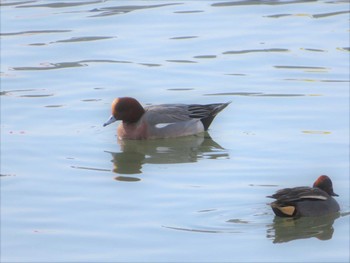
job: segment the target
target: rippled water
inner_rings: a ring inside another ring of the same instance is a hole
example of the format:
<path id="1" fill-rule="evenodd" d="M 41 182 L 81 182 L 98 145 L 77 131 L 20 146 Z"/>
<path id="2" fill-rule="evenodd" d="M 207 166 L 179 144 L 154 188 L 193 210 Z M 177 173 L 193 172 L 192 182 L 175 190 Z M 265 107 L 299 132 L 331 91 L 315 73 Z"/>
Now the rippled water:
<path id="1" fill-rule="evenodd" d="M 349 257 L 349 20 L 349 1 L 50 1 L 1 1 L 1 262 L 141 262 L 349 262 Z M 214 121 L 208 133 L 184 138 L 146 141 L 117 141 L 115 126 L 101 127 L 109 115 L 111 100 L 121 96 L 133 96 L 145 105 L 161 103 L 193 103 L 232 102 Z M 301 185 L 311 185 L 320 174 L 328 174 L 332 179 L 341 209 L 340 215 L 296 220 L 275 218 L 266 197 L 280 188 Z"/>

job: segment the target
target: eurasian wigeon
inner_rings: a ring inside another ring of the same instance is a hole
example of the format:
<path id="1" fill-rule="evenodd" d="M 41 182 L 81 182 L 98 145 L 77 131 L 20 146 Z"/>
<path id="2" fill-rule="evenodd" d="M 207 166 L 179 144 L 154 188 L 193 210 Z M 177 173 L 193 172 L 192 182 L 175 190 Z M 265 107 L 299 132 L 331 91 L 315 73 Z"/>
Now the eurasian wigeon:
<path id="1" fill-rule="evenodd" d="M 217 114 L 225 108 L 231 102 L 225 103 L 219 103 L 203 105 L 195 104 L 169 104 L 155 105 L 144 107 L 135 99 L 130 97 L 123 97 L 115 99 L 112 103 L 112 115 L 103 126 L 106 126 L 118 120 L 122 121 L 117 130 L 119 139 L 145 139 L 168 138 L 192 135 L 206 131 Z"/>
<path id="2" fill-rule="evenodd" d="M 277 200 L 270 204 L 272 209 L 277 216 L 285 217 L 320 216 L 338 212 L 340 209 L 338 202 L 331 196 L 339 196 L 334 193 L 331 179 L 327 175 L 322 175 L 314 182 L 313 187 L 298 187 L 281 189 L 274 194 L 268 197 L 276 199 Z"/>

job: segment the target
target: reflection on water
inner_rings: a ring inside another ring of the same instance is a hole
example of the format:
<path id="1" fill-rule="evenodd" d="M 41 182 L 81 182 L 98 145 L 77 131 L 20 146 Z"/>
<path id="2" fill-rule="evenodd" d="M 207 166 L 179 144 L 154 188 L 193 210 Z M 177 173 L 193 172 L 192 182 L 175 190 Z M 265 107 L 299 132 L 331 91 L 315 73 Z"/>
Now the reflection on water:
<path id="1" fill-rule="evenodd" d="M 71 32 L 71 30 L 32 30 L 28 31 L 15 32 L 9 33 L 0 33 L 0 36 L 9 36 L 26 35 L 45 34 L 50 33 L 62 33 Z"/>
<path id="2" fill-rule="evenodd" d="M 41 63 L 40 66 L 28 67 L 13 67 L 12 70 L 20 71 L 27 70 L 49 70 L 56 69 L 69 68 L 80 67 L 84 67 L 88 65 L 88 63 L 132 63 L 128 61 L 108 60 L 82 60 L 80 61 L 69 62 L 49 63 Z"/>
<path id="3" fill-rule="evenodd" d="M 223 92 L 225 93 L 221 93 L 203 94 L 206 96 L 253 96 L 260 97 L 258 96 L 265 97 L 294 97 L 307 96 L 304 94 L 270 94 L 258 92 Z"/>
<path id="4" fill-rule="evenodd" d="M 114 172 L 120 174 L 140 174 L 142 171 L 142 166 L 145 164 L 170 164 L 189 163 L 196 162 L 201 159 L 207 158 L 205 159 L 229 158 L 229 155 L 226 150 L 213 140 L 208 133 L 201 133 L 201 134 L 179 138 L 174 138 L 155 140 L 125 140 L 119 141 L 122 152 L 110 152 L 113 158 Z M 116 179 L 124 178 L 126 177 L 119 177 Z"/>
<path id="5" fill-rule="evenodd" d="M 340 12 L 336 12 L 324 13 L 311 15 L 303 14 L 283 14 L 269 15 L 264 17 L 275 18 L 279 18 L 291 16 L 307 16 L 311 18 L 323 18 L 331 16 L 339 15 L 349 13 L 349 11 L 338 11 Z"/>
<path id="6" fill-rule="evenodd" d="M 280 65 L 276 65 L 275 68 L 280 69 L 286 69 L 290 70 L 291 69 L 302 70 L 306 72 L 327 72 L 330 70 L 324 67 L 319 67 L 311 66 L 313 67 L 307 66 L 290 66 Z"/>
<path id="7" fill-rule="evenodd" d="M 166 226 L 162 226 L 162 227 L 173 230 L 184 231 L 190 232 L 205 233 L 221 234 L 222 233 L 242 233 L 238 231 L 222 230 L 216 230 L 198 229 L 190 228 L 178 227 Z"/>
<path id="8" fill-rule="evenodd" d="M 15 6 L 18 8 L 30 8 L 37 7 L 58 8 L 62 8 L 78 6 L 94 4 L 100 3 L 101 1 L 99 0 L 97 1 L 78 2 L 74 2 L 72 1 L 71 3 L 67 2 L 48 3 L 46 4 L 35 4 L 19 6 Z M 16 5 L 31 3 L 34 3 L 38 1 L 25 1 L 23 2 L 16 2 Z"/>
<path id="9" fill-rule="evenodd" d="M 220 2 L 212 4 L 213 7 L 221 7 L 236 6 L 255 5 L 283 5 L 295 3 L 311 2 L 315 2 L 318 0 L 294 0 L 288 1 L 268 0 L 262 1 L 260 0 L 241 0 L 243 1 L 238 1 Z"/>
<path id="10" fill-rule="evenodd" d="M 247 50 L 243 50 L 229 51 L 223 52 L 224 55 L 229 54 L 242 54 L 251 53 L 268 52 L 286 52 L 290 51 L 288 49 L 280 48 L 272 48 L 270 49 L 257 49 Z"/>
<path id="11" fill-rule="evenodd" d="M 74 37 L 67 39 L 55 41 L 49 43 L 59 43 L 76 42 L 92 41 L 101 40 L 110 39 L 114 37 L 102 36 L 87 36 L 85 37 Z"/>
<path id="12" fill-rule="evenodd" d="M 267 238 L 273 239 L 273 243 L 282 243 L 291 241 L 299 239 L 305 239 L 309 238 L 314 237 L 320 240 L 328 240 L 332 238 L 334 230 L 333 225 L 334 221 L 340 216 L 339 213 L 337 213 L 321 217 L 303 217 L 298 219 L 290 218 L 285 218 L 275 217 L 272 225 L 268 225 L 267 234 Z"/>
<path id="13" fill-rule="evenodd" d="M 121 6 L 115 6 L 100 8 L 96 8 L 90 11 L 91 12 L 97 12 L 98 14 L 89 17 L 100 17 L 116 15 L 125 14 L 135 11 L 145 9 L 156 8 L 169 6 L 174 5 L 178 5 L 178 3 L 166 3 L 168 4 L 148 5 L 141 5 Z"/>

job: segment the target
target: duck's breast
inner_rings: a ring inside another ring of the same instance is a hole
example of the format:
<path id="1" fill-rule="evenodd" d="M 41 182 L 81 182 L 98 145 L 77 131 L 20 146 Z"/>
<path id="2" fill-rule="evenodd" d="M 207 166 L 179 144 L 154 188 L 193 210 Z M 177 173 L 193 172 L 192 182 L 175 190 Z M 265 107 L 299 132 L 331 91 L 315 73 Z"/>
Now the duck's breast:
<path id="1" fill-rule="evenodd" d="M 136 140 L 143 139 L 147 139 L 148 135 L 148 128 L 145 122 L 139 121 L 139 122 L 131 124 L 124 123 L 120 123 L 120 125 L 118 127 L 117 131 L 119 139 L 129 139 Z"/>

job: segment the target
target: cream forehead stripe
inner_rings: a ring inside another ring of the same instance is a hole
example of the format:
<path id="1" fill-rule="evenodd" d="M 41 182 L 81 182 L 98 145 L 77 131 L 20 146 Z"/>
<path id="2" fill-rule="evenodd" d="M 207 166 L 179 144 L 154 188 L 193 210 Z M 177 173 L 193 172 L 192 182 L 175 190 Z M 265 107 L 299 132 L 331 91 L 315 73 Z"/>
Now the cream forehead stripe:
<path id="1" fill-rule="evenodd" d="M 113 112 L 113 108 L 114 109 L 116 104 L 119 102 L 119 98 L 115 98 L 117 99 L 114 99 L 111 106 Z"/>

